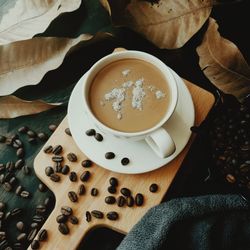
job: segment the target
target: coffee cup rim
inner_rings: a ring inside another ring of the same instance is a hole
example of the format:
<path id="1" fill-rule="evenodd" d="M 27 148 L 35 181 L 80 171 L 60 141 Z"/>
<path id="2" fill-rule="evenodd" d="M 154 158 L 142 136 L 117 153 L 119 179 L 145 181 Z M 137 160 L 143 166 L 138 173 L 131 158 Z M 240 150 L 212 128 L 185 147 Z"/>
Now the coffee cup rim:
<path id="1" fill-rule="evenodd" d="M 85 105 L 85 109 L 88 115 L 93 119 L 95 124 L 104 132 L 108 132 L 114 135 L 128 138 L 130 137 L 141 136 L 149 134 L 161 127 L 170 118 L 174 111 L 176 107 L 178 99 L 178 92 L 176 80 L 171 72 L 169 67 L 156 57 L 148 53 L 140 51 L 132 50 L 121 51 L 115 52 L 104 57 L 99 60 L 91 67 L 87 73 L 86 79 L 82 82 L 83 98 L 83 105 Z M 163 118 L 154 126 L 148 129 L 142 131 L 134 132 L 127 132 L 116 130 L 107 126 L 98 120 L 92 112 L 89 106 L 88 99 L 88 93 L 90 85 L 96 75 L 102 68 L 111 63 L 118 60 L 127 59 L 134 59 L 132 58 L 143 60 L 149 63 L 153 64 L 158 70 L 159 69 L 166 79 L 167 84 L 168 83 L 171 90 L 171 104 Z M 152 62 L 153 60 L 154 64 Z"/>

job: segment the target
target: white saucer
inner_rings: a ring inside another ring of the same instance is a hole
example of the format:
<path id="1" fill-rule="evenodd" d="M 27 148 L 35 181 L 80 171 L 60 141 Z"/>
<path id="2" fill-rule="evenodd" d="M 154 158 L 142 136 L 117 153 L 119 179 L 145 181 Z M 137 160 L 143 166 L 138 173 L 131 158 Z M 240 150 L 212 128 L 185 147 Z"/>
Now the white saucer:
<path id="1" fill-rule="evenodd" d="M 85 131 L 93 127 L 97 132 L 99 130 L 88 117 L 83 105 L 79 103 L 80 95 L 82 95 L 82 88 L 81 84 L 85 81 L 86 74 L 79 80 L 71 94 L 68 107 L 68 120 L 70 129 L 74 140 L 83 153 L 90 159 L 100 166 L 109 170 L 116 172 L 130 174 L 136 174 L 151 171 L 161 167 L 165 165 L 175 158 L 184 148 L 188 141 L 191 135 L 190 127 L 194 125 L 195 114 L 194 107 L 191 95 L 183 81 L 175 72 L 173 72 L 178 84 L 178 102 L 174 113 L 164 126 L 173 139 L 176 145 L 176 150 L 174 154 L 169 157 L 163 159 L 158 157 L 147 144 L 144 140 L 135 142 L 129 142 L 123 139 L 119 139 L 107 134 L 100 132 L 105 139 L 101 142 L 96 141 L 92 136 L 86 136 Z M 105 153 L 110 151 L 114 152 L 116 156 L 111 161 L 104 158 Z M 130 158 L 130 163 L 126 166 L 121 165 L 121 158 L 126 157 Z"/>

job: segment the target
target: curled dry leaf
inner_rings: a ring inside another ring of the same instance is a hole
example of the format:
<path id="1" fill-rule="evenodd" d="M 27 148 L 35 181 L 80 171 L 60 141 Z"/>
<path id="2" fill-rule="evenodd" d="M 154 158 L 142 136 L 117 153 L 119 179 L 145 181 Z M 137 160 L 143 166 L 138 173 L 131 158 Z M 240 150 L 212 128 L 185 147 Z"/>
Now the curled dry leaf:
<path id="1" fill-rule="evenodd" d="M 24 100 L 16 97 L 17 96 L 10 95 L 12 96 L 1 97 L 0 100 L 0 119 L 5 119 L 14 118 L 20 116 L 35 114 L 51 109 L 58 106 L 62 104 L 63 103 L 47 103 L 41 100 L 29 101 Z"/>
<path id="2" fill-rule="evenodd" d="M 234 95 L 240 100 L 250 93 L 250 68 L 240 51 L 235 44 L 228 40 L 220 36 L 220 34 L 218 31 L 218 25 L 214 19 L 210 18 L 208 27 L 201 45 L 197 48 L 197 52 L 199 56 L 199 64 L 208 79 L 217 87 L 226 93 Z"/>
<path id="3" fill-rule="evenodd" d="M 74 39 L 64 38 L 40 37 L 36 37 L 28 40 L 15 42 L 7 45 L 0 46 L 0 96 L 8 95 L 20 88 L 29 85 L 34 85 L 38 84 L 47 72 L 60 66 L 68 52 L 69 52 L 78 44 L 82 46 L 100 39 L 110 36 L 108 33 L 98 33 L 93 37 L 92 35 L 84 34 Z"/>
<path id="4" fill-rule="evenodd" d="M 100 0 L 102 4 L 107 10 L 111 16 L 114 24 L 117 25 L 127 26 L 143 35 L 157 46 L 161 48 L 173 49 L 182 47 L 202 26 L 210 15 L 213 2 L 212 0 L 191 0 L 187 1 L 179 0 L 180 1 L 172 0 L 159 0 L 157 4 L 152 1 L 126 0 Z"/>
<path id="5" fill-rule="evenodd" d="M 48 1 L 40 0 L 15 0 L 14 6 L 10 6 L 8 2 L 1 7 L 3 11 L 0 11 L 1 18 L 0 27 L 0 44 L 6 44 L 15 41 L 23 40 L 28 39 L 34 36 L 35 34 L 42 33 L 56 17 L 60 14 L 64 12 L 70 12 L 75 10 L 80 7 L 81 0 L 52 0 Z"/>

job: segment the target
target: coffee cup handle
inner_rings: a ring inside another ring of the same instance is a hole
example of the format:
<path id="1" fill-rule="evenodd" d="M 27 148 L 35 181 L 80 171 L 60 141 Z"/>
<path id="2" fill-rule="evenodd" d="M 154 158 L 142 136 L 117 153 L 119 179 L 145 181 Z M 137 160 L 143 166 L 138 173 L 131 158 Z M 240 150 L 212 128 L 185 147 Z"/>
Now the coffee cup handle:
<path id="1" fill-rule="evenodd" d="M 160 128 L 148 135 L 145 139 L 147 143 L 158 156 L 162 158 L 165 158 L 171 155 L 175 152 L 176 148 L 175 144 L 173 140 L 167 131 L 163 128 Z"/>

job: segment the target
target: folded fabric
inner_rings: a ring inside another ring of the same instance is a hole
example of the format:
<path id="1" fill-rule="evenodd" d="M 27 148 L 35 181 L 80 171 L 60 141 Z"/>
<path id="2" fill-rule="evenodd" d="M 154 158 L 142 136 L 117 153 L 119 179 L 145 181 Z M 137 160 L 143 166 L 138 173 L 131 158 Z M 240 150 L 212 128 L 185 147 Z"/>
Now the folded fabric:
<path id="1" fill-rule="evenodd" d="M 188 249 L 197 250 L 250 250 L 250 207 L 248 202 L 238 195 L 208 195 L 198 197 L 180 198 L 165 202 L 157 206 L 150 209 L 145 215 L 132 229 L 119 246 L 117 250 L 153 250 L 157 249 L 176 250 L 184 250 Z"/>

